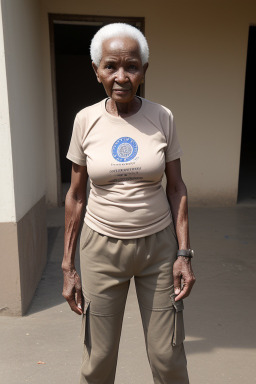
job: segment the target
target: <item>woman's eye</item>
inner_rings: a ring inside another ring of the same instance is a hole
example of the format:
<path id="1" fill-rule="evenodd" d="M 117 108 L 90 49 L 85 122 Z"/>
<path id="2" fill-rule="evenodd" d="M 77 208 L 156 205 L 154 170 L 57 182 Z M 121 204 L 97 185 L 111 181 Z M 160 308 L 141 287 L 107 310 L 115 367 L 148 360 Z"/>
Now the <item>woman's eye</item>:
<path id="1" fill-rule="evenodd" d="M 136 70 L 137 69 L 136 65 L 130 65 L 129 68 L 131 70 Z"/>
<path id="2" fill-rule="evenodd" d="M 112 64 L 108 64 L 107 66 L 106 64 L 106 69 L 110 69 L 108 70 L 113 69 L 113 65 Z"/>

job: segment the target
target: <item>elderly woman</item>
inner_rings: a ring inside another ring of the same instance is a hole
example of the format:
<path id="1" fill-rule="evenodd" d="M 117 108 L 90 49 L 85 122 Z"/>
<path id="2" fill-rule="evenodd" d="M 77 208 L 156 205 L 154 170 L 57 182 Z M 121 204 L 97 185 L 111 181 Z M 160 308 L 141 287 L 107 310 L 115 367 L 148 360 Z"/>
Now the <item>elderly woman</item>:
<path id="1" fill-rule="evenodd" d="M 182 299 L 189 295 L 195 280 L 191 266 L 192 251 L 189 242 L 187 203 L 187 191 L 181 176 L 180 158 L 181 154 L 172 113 L 165 107 L 136 96 L 137 89 L 144 79 L 148 66 L 149 49 L 146 40 L 142 33 L 130 25 L 116 23 L 105 26 L 96 33 L 91 44 L 92 65 L 98 81 L 104 86 L 108 98 L 82 110 L 76 115 L 70 146 L 67 157 L 73 162 L 71 185 L 66 197 L 65 239 L 63 263 L 64 281 L 63 294 L 73 311 L 83 315 L 85 324 L 84 337 L 85 344 L 80 383 L 97 384 L 114 384 L 120 335 L 124 311 L 130 280 L 134 276 L 149 360 L 155 384 L 188 384 L 186 360 L 183 344 L 184 336 Z M 89 176 L 91 187 L 80 240 L 80 251 L 82 286 L 75 268 L 75 249 L 86 200 L 86 185 Z M 161 183 L 164 172 L 167 178 L 166 194 Z"/>

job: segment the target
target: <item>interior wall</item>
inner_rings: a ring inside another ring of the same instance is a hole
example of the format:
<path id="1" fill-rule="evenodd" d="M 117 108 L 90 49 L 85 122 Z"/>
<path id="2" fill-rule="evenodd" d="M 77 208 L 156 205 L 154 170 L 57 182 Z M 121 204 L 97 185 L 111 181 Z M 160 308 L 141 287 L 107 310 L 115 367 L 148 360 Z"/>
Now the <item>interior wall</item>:
<path id="1" fill-rule="evenodd" d="M 58 111 L 58 131 L 61 177 L 62 183 L 70 183 L 71 177 L 71 170 L 72 164 L 66 157 L 72 133 L 73 124 L 76 113 L 83 108 L 99 101 L 105 97 L 105 92 L 101 84 L 94 81 L 96 77 L 92 68 L 89 51 L 89 47 L 91 39 L 99 28 L 99 26 L 72 25 L 54 24 L 54 31 L 56 80 L 57 107 Z"/>
<path id="2" fill-rule="evenodd" d="M 29 210 L 34 205 L 45 195 L 45 129 L 43 120 L 44 116 L 44 105 L 41 39 L 40 6 L 38 2 L 33 0 L 2 0 L 3 24 L 7 80 L 9 104 L 10 124 L 13 165 L 14 187 L 16 218 L 18 222 Z"/>
<path id="3" fill-rule="evenodd" d="M 71 167 L 71 162 L 66 157 L 72 133 L 72 128 L 76 113 L 87 105 L 87 98 L 85 97 L 89 94 L 84 90 L 89 90 L 88 85 L 92 76 L 86 76 L 86 79 L 79 78 L 80 74 L 87 68 L 90 72 L 92 68 L 88 68 L 88 57 L 75 55 L 59 55 L 57 59 L 58 76 L 58 80 L 60 84 L 59 89 L 57 88 L 58 100 L 58 113 L 59 135 L 59 141 L 60 163 L 62 167 L 62 177 L 61 179 L 63 183 L 70 183 Z M 91 73 L 93 77 L 91 85 L 93 82 L 92 92 L 90 90 L 91 98 L 88 97 L 89 101 L 88 105 L 92 105 L 92 100 L 97 100 L 98 93 L 94 92 L 93 91 L 97 87 L 97 91 L 100 91 L 103 99 L 105 97 L 105 93 L 100 86 L 94 87 L 94 73 Z M 67 72 L 68 74 L 71 68 L 73 71 L 67 80 Z M 58 94 L 58 90 L 62 91 Z"/>
<path id="4" fill-rule="evenodd" d="M 250 0 L 232 2 L 228 0 L 207 1 L 201 0 L 179 2 L 172 0 L 160 0 L 156 3 L 143 0 L 139 2 L 133 0 L 123 3 L 121 9 L 118 0 L 90 2 L 75 0 L 71 2 L 58 0 L 41 0 L 42 22 L 44 41 L 45 74 L 47 79 L 46 97 L 48 118 L 47 137 L 47 145 L 51 145 L 54 137 L 52 103 L 52 96 L 50 84 L 50 55 L 47 13 L 56 13 L 145 17 L 145 32 L 150 48 L 150 63 L 145 85 L 145 97 L 153 101 L 161 103 L 170 108 L 175 115 L 179 136 L 184 153 L 182 161 L 183 175 L 189 191 L 191 204 L 235 204 L 237 196 L 244 88 L 248 31 L 249 25 L 256 22 L 256 3 Z M 48 180 L 47 185 L 48 201 L 55 193 L 56 169 L 47 165 Z M 57 154 L 51 153 L 51 159 Z"/>
<path id="5" fill-rule="evenodd" d="M 256 135 L 256 115 L 255 111 L 256 101 L 256 25 L 250 27 L 249 33 L 247 58 L 246 75 L 244 100 L 243 123 L 241 149 L 240 165 L 239 180 L 239 188 L 238 201 L 245 203 L 254 203 L 256 200 L 256 153 L 255 149 Z"/>

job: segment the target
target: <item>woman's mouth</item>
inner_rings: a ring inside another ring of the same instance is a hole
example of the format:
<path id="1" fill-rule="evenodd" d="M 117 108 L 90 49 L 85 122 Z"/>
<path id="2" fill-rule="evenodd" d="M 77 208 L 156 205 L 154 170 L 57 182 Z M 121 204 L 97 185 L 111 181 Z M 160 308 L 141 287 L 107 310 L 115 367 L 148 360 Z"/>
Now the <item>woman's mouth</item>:
<path id="1" fill-rule="evenodd" d="M 115 92 L 127 92 L 131 90 L 129 89 L 116 88 L 112 90 Z"/>

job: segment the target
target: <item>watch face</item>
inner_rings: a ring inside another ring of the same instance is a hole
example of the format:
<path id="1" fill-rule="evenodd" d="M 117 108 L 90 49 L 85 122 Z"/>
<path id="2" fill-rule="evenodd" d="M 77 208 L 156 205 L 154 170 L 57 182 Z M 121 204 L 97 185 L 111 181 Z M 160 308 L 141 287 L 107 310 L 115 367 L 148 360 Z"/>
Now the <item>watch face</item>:
<path id="1" fill-rule="evenodd" d="M 190 253 L 193 258 L 194 256 L 194 250 L 190 250 Z"/>

